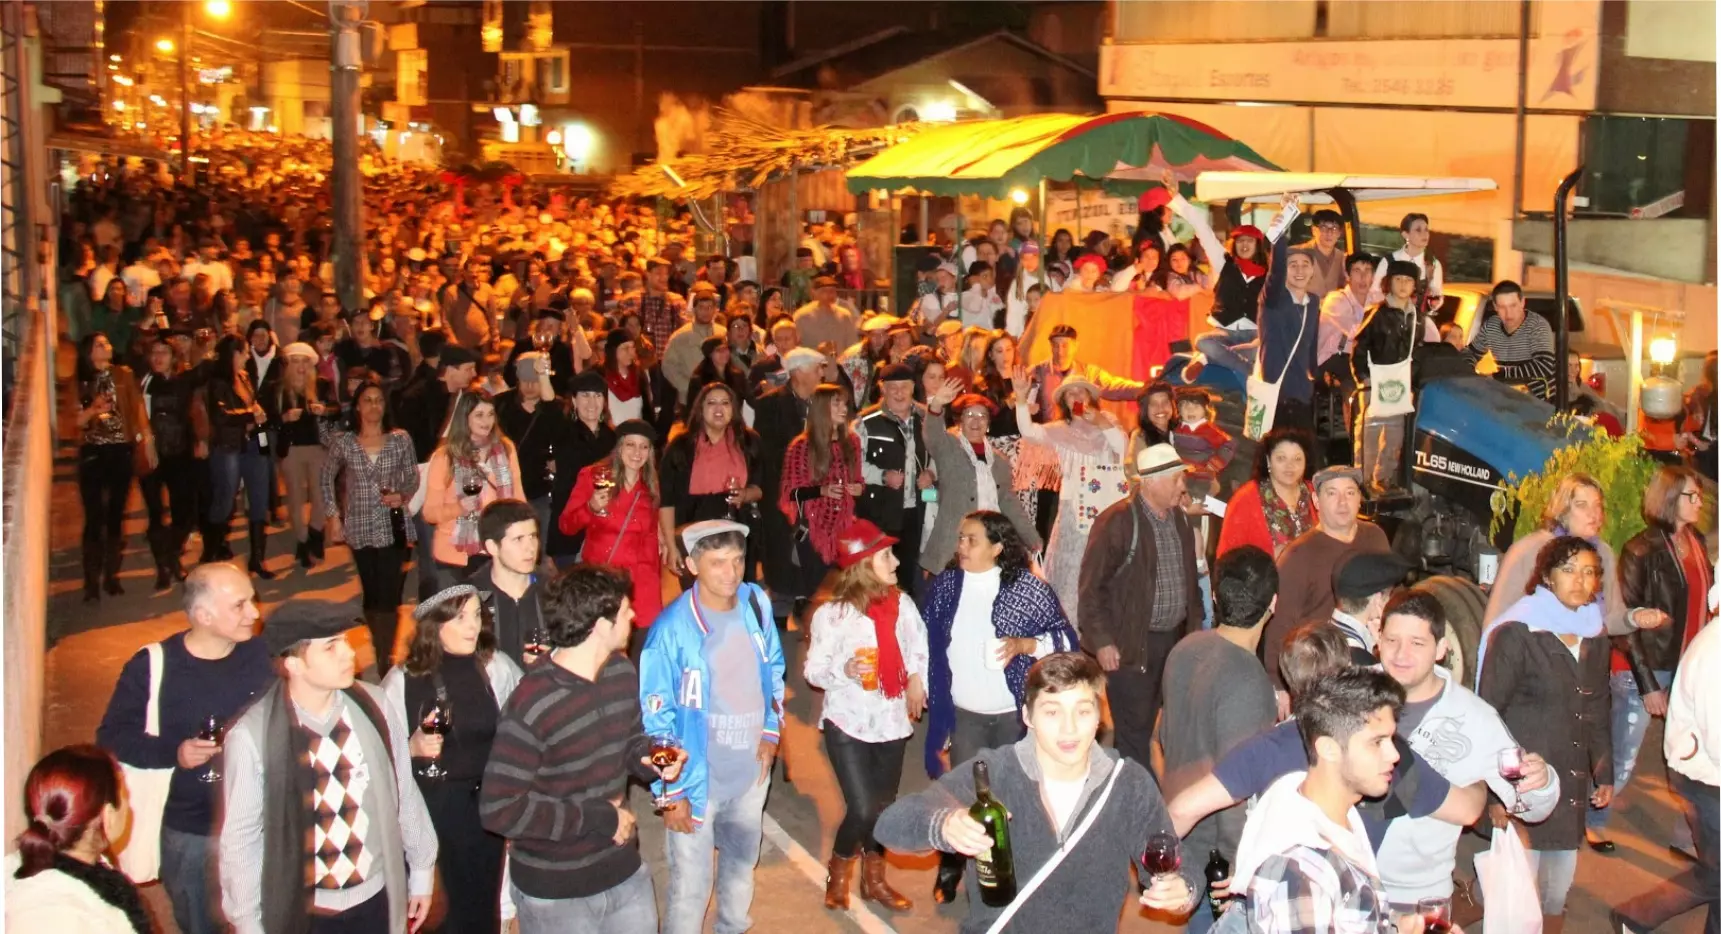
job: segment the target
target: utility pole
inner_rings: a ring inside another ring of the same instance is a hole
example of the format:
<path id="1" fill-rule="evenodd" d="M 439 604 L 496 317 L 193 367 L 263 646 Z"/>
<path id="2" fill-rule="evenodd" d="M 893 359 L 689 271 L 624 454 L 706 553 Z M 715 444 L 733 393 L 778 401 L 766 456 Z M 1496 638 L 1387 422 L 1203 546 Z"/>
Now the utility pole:
<path id="1" fill-rule="evenodd" d="M 363 304 L 360 234 L 363 224 L 362 179 L 359 169 L 360 69 L 362 61 L 359 30 L 361 7 L 359 3 L 331 0 L 331 78 L 333 231 L 332 260 L 336 290 L 342 309 L 349 312 L 361 309 Z"/>

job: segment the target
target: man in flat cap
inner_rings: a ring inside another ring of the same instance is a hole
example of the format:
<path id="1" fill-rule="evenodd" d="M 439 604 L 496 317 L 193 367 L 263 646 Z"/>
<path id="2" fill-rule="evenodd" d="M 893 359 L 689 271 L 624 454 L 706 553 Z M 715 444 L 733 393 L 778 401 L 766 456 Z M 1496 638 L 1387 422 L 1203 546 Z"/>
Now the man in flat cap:
<path id="1" fill-rule="evenodd" d="M 1316 492 L 1317 525 L 1285 546 L 1277 561 L 1280 579 L 1280 589 L 1275 614 L 1269 622 L 1263 641 L 1264 662 L 1285 710 L 1289 701 L 1279 664 L 1279 656 L 1285 637 L 1301 623 L 1329 619 L 1335 604 L 1333 584 L 1335 570 L 1354 552 L 1389 552 L 1390 544 L 1381 528 L 1358 517 L 1363 497 L 1361 472 L 1350 466 L 1331 466 L 1316 473 L 1312 481 Z"/>
<path id="2" fill-rule="evenodd" d="M 645 734 L 675 737 L 688 755 L 680 775 L 662 788 L 670 880 L 663 931 L 667 934 L 699 934 L 716 879 L 717 930 L 739 932 L 749 929 L 754 869 L 759 858 L 764 800 L 780 736 L 784 694 L 784 659 L 776 628 L 770 624 L 770 602 L 762 588 L 743 582 L 747 526 L 730 520 L 708 520 L 690 524 L 680 532 L 688 569 L 696 583 L 658 615 L 647 636 L 640 663 L 640 694 Z"/>
<path id="3" fill-rule="evenodd" d="M 1412 566 L 1390 551 L 1361 551 L 1350 554 L 1339 563 L 1333 575 L 1334 607 L 1331 620 L 1344 634 L 1351 651 L 1352 664 L 1362 666 L 1379 664 L 1379 651 L 1377 647 L 1384 609 L 1396 588 L 1402 584 Z"/>
<path id="4" fill-rule="evenodd" d="M 358 625 L 356 608 L 323 599 L 290 599 L 276 610 L 261 633 L 281 678 L 258 695 L 227 732 L 224 745 L 225 818 L 219 843 L 222 907 L 236 934 L 270 934 L 374 931 L 403 934 L 422 925 L 429 911 L 438 844 L 429 814 L 411 772 L 407 726 L 379 688 L 355 680 L 355 654 L 344 635 Z"/>
<path id="5" fill-rule="evenodd" d="M 893 548 L 903 568 L 911 569 L 898 575 L 898 586 L 911 596 L 917 593 L 920 542 L 926 502 L 936 499 L 931 459 L 922 442 L 925 416 L 913 398 L 918 375 L 914 368 L 902 362 L 884 366 L 880 374 L 879 401 L 861 412 L 854 427 L 862 448 L 862 474 L 867 487 L 856 510 L 899 541 Z"/>

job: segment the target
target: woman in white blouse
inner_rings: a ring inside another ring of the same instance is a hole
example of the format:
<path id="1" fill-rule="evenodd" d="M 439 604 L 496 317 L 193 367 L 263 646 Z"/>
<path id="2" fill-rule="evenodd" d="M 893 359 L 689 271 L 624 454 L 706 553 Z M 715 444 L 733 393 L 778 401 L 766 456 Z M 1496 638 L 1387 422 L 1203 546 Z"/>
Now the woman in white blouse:
<path id="1" fill-rule="evenodd" d="M 848 910 L 850 884 L 858 860 L 862 865 L 861 896 L 894 911 L 909 911 L 913 904 L 886 883 L 883 848 L 872 837 L 878 815 L 896 798 L 906 744 L 926 706 L 927 639 L 925 626 L 913 601 L 897 587 L 898 560 L 890 548 L 898 542 L 868 521 L 856 519 L 838 536 L 836 564 L 841 569 L 832 589 L 832 598 L 813 614 L 805 672 L 807 683 L 826 692 L 821 722 L 827 753 L 844 799 L 847 812 L 837 830 L 828 869 L 825 898 L 827 909 Z"/>
<path id="2" fill-rule="evenodd" d="M 1017 401 L 1017 422 L 1024 440 L 1052 449 L 1057 454 L 1062 476 L 1059 510 L 1046 546 L 1045 576 L 1059 596 L 1072 624 L 1080 631 L 1075 607 L 1082 558 L 1085 551 L 1090 527 L 1097 510 L 1084 514 L 1084 506 L 1103 508 L 1110 501 L 1077 502 L 1085 488 L 1116 491 L 1110 502 L 1127 494 L 1121 466 L 1128 440 L 1115 417 L 1099 408 L 1100 387 L 1074 372 L 1057 387 L 1050 402 L 1057 409 L 1058 419 L 1041 424 L 1034 421 L 1029 403 L 1029 385 L 1025 369 L 1019 363 L 1011 375 Z"/>

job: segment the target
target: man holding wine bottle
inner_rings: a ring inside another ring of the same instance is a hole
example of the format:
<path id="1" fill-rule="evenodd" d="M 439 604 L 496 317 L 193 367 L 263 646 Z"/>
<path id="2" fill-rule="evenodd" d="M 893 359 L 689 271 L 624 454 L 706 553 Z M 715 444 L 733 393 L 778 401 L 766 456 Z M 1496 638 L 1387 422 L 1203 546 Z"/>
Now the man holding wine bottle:
<path id="1" fill-rule="evenodd" d="M 641 658 L 640 699 L 647 734 L 675 737 L 690 759 L 677 780 L 667 782 L 661 795 L 670 877 L 665 934 L 698 934 L 716 881 L 717 934 L 740 934 L 749 928 L 754 876 L 762 841 L 763 806 L 780 735 L 784 694 L 784 660 L 768 597 L 761 587 L 743 582 L 747 526 L 731 520 L 707 520 L 690 524 L 681 531 L 686 566 L 696 582 L 659 615 L 648 634 Z M 720 865 L 713 874 L 713 850 Z"/>
<path id="2" fill-rule="evenodd" d="M 1068 652 L 1051 654 L 1037 662 L 1028 674 L 1023 716 L 1029 735 L 1013 745 L 988 750 L 953 768 L 925 791 L 896 800 L 880 817 L 873 834 L 880 844 L 898 851 L 942 850 L 976 857 L 964 886 L 980 900 L 971 902 L 960 933 L 1113 930 L 1132 888 L 1129 867 L 1133 862 L 1148 886 L 1141 902 L 1152 910 L 1179 917 L 1189 914 L 1200 888 L 1194 868 L 1180 865 L 1170 819 L 1153 778 L 1144 766 L 1096 743 L 1104 702 L 1105 673 L 1089 655 Z"/>
<path id="3" fill-rule="evenodd" d="M 160 815 L 160 877 L 182 934 L 214 934 L 221 929 L 211 909 L 217 801 L 221 791 L 217 757 L 221 751 L 219 732 L 274 677 L 266 647 L 252 637 L 258 614 L 250 577 L 229 563 L 208 563 L 192 569 L 183 584 L 189 629 L 136 652 L 123 669 L 96 734 L 97 742 L 124 764 L 140 770 L 173 769 Z M 154 735 L 148 731 L 148 708 L 156 706 L 158 724 Z M 152 677 L 152 655 L 159 657 L 160 675 Z M 209 720 L 215 720 L 215 735 L 205 735 Z M 157 841 L 134 840 L 131 845 L 155 846 Z M 133 808 L 142 807 L 134 788 Z"/>

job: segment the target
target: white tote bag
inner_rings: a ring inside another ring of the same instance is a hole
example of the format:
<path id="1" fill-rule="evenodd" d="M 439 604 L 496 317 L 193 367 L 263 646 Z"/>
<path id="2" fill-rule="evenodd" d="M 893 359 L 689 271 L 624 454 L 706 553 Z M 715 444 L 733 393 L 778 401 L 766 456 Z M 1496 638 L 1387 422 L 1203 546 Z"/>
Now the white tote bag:
<path id="1" fill-rule="evenodd" d="M 150 769 L 140 768 L 121 762 L 130 810 L 130 817 L 126 838 L 117 844 L 119 868 L 135 885 L 153 881 L 159 876 L 162 817 L 174 768 Z M 163 678 L 164 656 L 160 643 L 153 643 L 144 647 L 149 656 L 150 678 L 145 733 L 153 737 L 160 737 L 160 691 Z"/>
<path id="2" fill-rule="evenodd" d="M 1410 346 L 1402 362 L 1391 364 L 1375 364 L 1370 355 L 1367 359 L 1370 385 L 1369 391 L 1367 419 L 1383 419 L 1401 417 L 1414 411 L 1412 385 L 1411 363 L 1420 325 L 1420 317 L 1413 315 L 1410 331 Z"/>
<path id="3" fill-rule="evenodd" d="M 1493 829 L 1490 850 L 1475 855 L 1475 864 L 1484 907 L 1483 934 L 1541 934 L 1543 922 L 1535 872 L 1531 865 L 1528 852 L 1515 828 Z"/>
<path id="4" fill-rule="evenodd" d="M 1282 383 L 1295 358 L 1307 325 L 1307 313 L 1303 312 L 1297 337 L 1293 342 L 1278 378 L 1270 382 L 1264 379 L 1264 365 L 1266 346 L 1264 339 L 1257 352 L 1256 363 L 1253 373 L 1246 379 L 1246 401 L 1244 425 L 1244 434 L 1249 439 L 1259 441 L 1273 428 Z"/>

